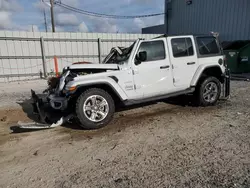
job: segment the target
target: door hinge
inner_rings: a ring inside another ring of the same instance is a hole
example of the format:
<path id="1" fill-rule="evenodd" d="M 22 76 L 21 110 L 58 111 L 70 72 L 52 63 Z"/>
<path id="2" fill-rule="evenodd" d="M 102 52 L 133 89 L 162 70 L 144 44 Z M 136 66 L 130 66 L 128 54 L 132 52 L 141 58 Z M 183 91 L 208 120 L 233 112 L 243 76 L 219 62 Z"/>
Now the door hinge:
<path id="1" fill-rule="evenodd" d="M 134 89 L 136 90 L 136 85 L 134 85 Z"/>
<path id="2" fill-rule="evenodd" d="M 174 69 L 174 65 L 172 63 L 172 69 Z"/>
<path id="3" fill-rule="evenodd" d="M 175 78 L 173 78 L 173 83 L 175 83 Z"/>

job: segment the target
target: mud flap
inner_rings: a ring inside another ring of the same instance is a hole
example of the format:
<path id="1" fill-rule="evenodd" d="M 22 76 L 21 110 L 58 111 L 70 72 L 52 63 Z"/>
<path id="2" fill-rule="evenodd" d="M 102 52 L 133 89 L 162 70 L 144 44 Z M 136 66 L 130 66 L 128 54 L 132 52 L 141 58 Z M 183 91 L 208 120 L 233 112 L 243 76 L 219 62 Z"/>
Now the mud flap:
<path id="1" fill-rule="evenodd" d="M 229 69 L 226 69 L 225 73 L 224 84 L 223 83 L 224 87 L 224 98 L 228 98 L 230 95 L 230 78 L 231 78 Z"/>

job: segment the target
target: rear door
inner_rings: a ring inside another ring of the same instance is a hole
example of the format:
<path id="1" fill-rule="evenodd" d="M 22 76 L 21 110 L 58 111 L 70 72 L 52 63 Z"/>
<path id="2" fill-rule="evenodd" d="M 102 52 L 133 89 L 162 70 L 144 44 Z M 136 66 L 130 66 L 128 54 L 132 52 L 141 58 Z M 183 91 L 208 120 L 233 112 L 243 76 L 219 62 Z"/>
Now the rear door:
<path id="1" fill-rule="evenodd" d="M 198 65 L 198 61 L 197 54 L 195 49 L 194 40 L 193 36 L 180 36 L 178 37 L 168 37 L 168 42 L 170 58 L 172 65 L 174 82 L 174 86 L 180 89 L 185 89 L 190 87 L 190 84 L 193 77 L 197 69 Z"/>

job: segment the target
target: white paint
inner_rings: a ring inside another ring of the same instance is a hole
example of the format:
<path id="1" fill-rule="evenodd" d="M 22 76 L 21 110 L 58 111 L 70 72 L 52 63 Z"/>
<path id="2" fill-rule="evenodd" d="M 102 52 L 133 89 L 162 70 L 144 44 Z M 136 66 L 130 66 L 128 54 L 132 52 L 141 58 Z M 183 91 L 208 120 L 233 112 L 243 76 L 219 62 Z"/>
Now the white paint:
<path id="1" fill-rule="evenodd" d="M 141 41 L 137 40 L 131 53 L 130 57 L 127 62 L 125 62 L 119 66 L 119 70 L 111 70 L 106 72 L 86 75 L 75 77 L 73 81 L 69 82 L 66 86 L 66 90 L 73 86 L 79 86 L 101 84 L 107 84 L 110 86 L 121 96 L 122 100 L 133 99 L 140 99 L 159 96 L 166 94 L 170 94 L 179 91 L 183 91 L 197 84 L 198 79 L 204 70 L 209 67 L 219 66 L 224 74 L 225 70 L 225 66 L 218 64 L 218 60 L 224 56 L 204 57 L 198 59 L 193 36 L 179 36 L 177 37 L 172 37 Z M 135 58 L 141 44 L 141 43 L 147 41 L 164 41 L 166 58 L 161 60 L 142 62 L 138 65 L 135 64 Z M 191 38 L 194 48 L 194 54 L 195 55 L 183 58 L 175 58 L 173 55 L 171 41 L 174 38 Z M 79 68 L 91 68 L 91 67 L 95 68 L 99 66 L 92 64 L 87 64 L 83 65 L 79 65 Z M 108 76 L 114 76 L 119 80 L 117 82 Z M 188 65 L 189 62 L 194 62 L 194 64 Z M 162 70 L 161 67 L 167 67 Z M 110 67 L 114 65 L 106 65 Z"/>
<path id="2" fill-rule="evenodd" d="M 174 37 L 169 37 L 167 38 L 169 49 L 170 57 L 172 64 L 173 77 L 175 82 L 174 83 L 175 86 L 180 88 L 183 89 L 190 87 L 190 83 L 196 70 L 198 66 L 198 62 L 196 50 L 196 46 L 195 45 L 193 36 L 176 36 Z M 172 48 L 171 47 L 171 40 L 177 38 L 190 38 L 192 42 L 194 50 L 194 55 L 190 56 L 180 57 L 174 57 Z"/>
<path id="3" fill-rule="evenodd" d="M 115 75 L 113 73 L 116 71 L 110 72 L 100 73 L 87 75 L 83 76 L 81 76 L 74 78 L 74 81 L 69 82 L 66 86 L 66 90 L 73 86 L 80 86 L 89 85 L 102 84 L 106 84 L 114 88 L 115 91 L 119 94 L 122 99 L 123 100 L 124 100 L 128 99 L 127 92 L 126 94 L 120 84 L 118 84 L 111 78 L 107 76 Z M 122 80 L 124 78 L 120 77 L 118 77 Z"/>
<path id="4" fill-rule="evenodd" d="M 143 41 L 139 42 L 136 53 L 134 54 L 133 59 L 131 62 L 131 66 L 133 67 L 134 73 L 134 83 L 136 87 L 136 92 L 138 96 L 138 97 L 142 97 L 144 98 L 153 96 L 157 95 L 166 94 L 166 92 L 170 92 L 174 90 L 173 84 L 172 73 L 170 67 L 170 63 L 169 56 L 167 50 L 168 48 L 165 39 L 158 39 L 156 40 L 148 40 L 151 41 L 163 41 L 165 46 L 165 48 L 166 58 L 162 60 L 152 61 L 142 62 L 141 64 L 137 65 L 134 64 L 135 60 L 135 57 L 138 52 L 140 45 Z M 165 66 L 169 66 L 169 68 L 163 69 L 160 68 Z"/>
<path id="5" fill-rule="evenodd" d="M 68 67 L 71 69 L 118 69 L 118 65 L 116 64 L 75 64 Z"/>
<path id="6" fill-rule="evenodd" d="M 219 65 L 218 62 L 219 59 L 224 57 L 222 56 L 217 56 L 213 57 L 210 57 L 198 59 L 198 65 L 199 65 L 195 72 L 191 81 L 191 86 L 195 86 L 197 83 L 200 77 L 200 76 L 205 69 L 207 68 L 214 67 L 218 67 L 220 68 L 222 73 L 226 72 L 225 71 L 225 67 L 223 65 Z"/>

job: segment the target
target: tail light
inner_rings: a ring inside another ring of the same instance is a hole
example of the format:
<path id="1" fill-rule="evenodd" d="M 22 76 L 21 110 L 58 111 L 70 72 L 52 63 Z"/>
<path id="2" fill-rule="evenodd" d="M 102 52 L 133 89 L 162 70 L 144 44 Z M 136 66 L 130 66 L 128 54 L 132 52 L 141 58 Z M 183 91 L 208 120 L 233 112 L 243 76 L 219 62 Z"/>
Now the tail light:
<path id="1" fill-rule="evenodd" d="M 225 55 L 223 57 L 223 64 L 226 68 L 227 66 L 227 59 Z"/>

